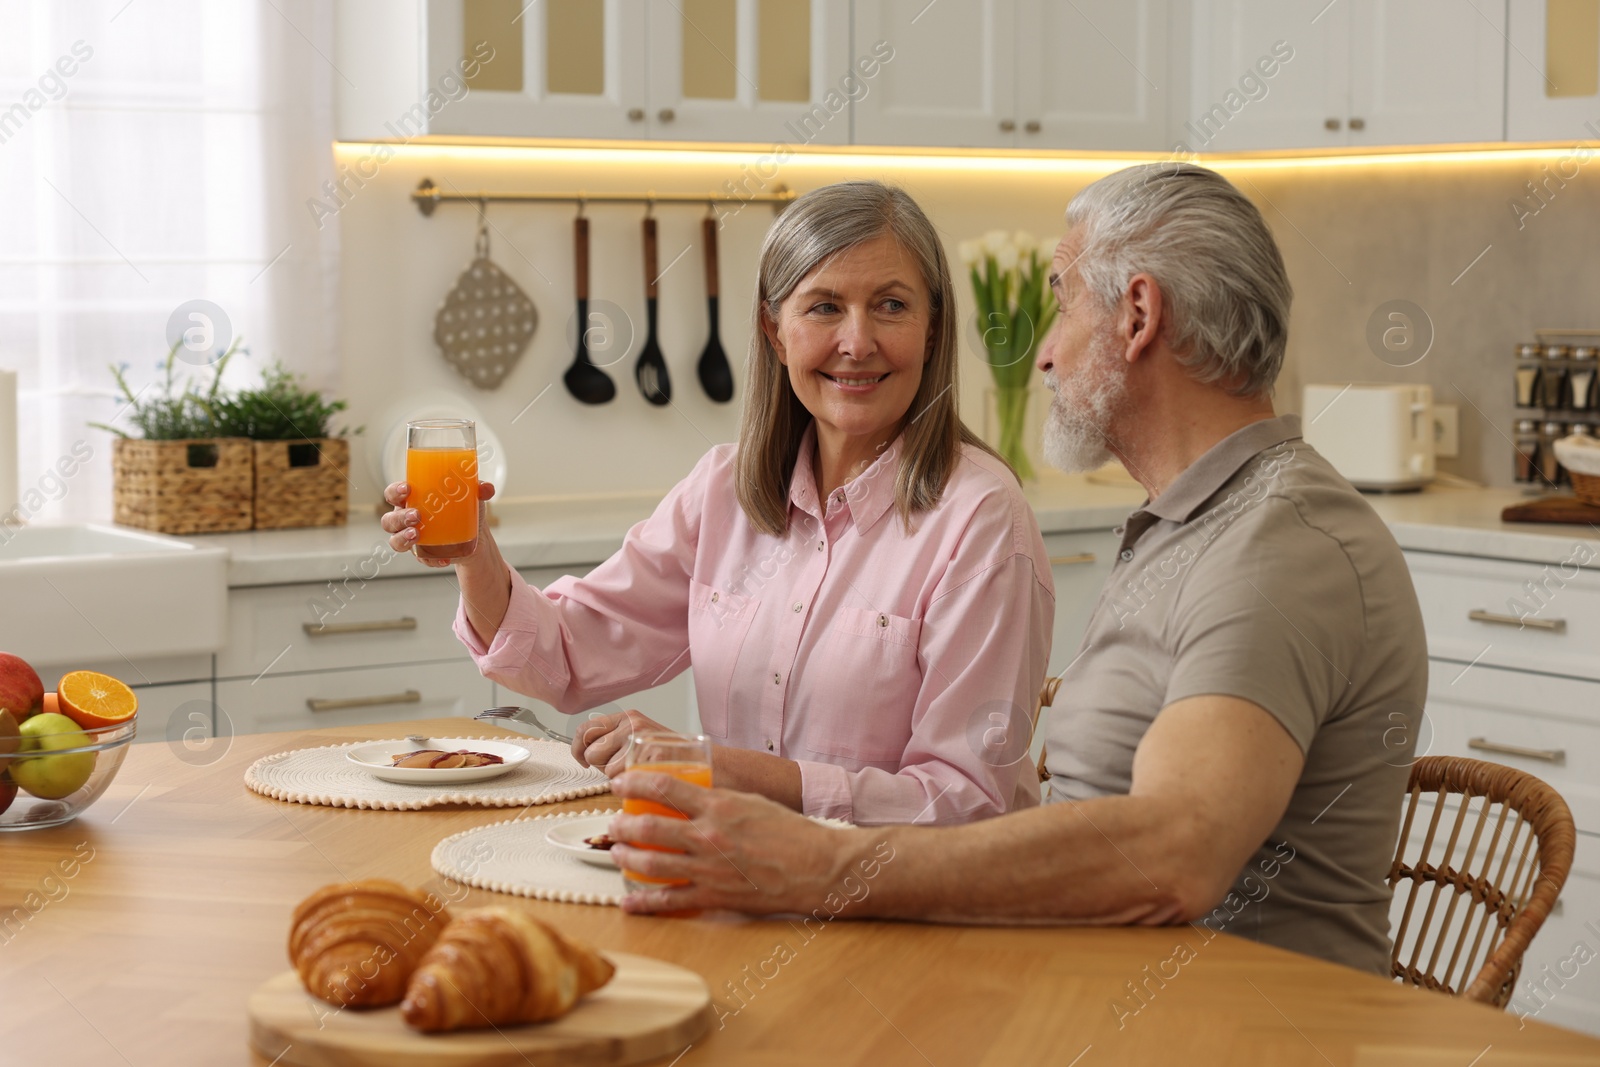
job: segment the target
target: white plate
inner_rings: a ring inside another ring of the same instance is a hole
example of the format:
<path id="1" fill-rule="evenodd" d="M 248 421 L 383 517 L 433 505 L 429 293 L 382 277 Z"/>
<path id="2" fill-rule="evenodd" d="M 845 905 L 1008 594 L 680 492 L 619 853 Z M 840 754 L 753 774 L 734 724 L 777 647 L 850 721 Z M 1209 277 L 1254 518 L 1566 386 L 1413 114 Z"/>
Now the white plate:
<path id="1" fill-rule="evenodd" d="M 616 868 L 616 864 L 609 850 L 592 848 L 583 839 L 606 833 L 610 823 L 617 812 L 612 813 L 559 820 L 545 835 L 545 839 L 549 844 L 572 854 L 581 860 L 596 866 Z"/>
<path id="2" fill-rule="evenodd" d="M 382 780 L 402 784 L 439 785 L 481 781 L 494 778 L 506 773 L 530 758 L 529 750 L 517 744 L 476 738 L 431 738 L 426 746 L 418 746 L 403 738 L 358 744 L 349 748 L 346 755 L 348 760 Z M 405 768 L 392 766 L 394 755 L 423 748 L 439 749 L 445 751 L 468 750 L 501 756 L 504 762 L 477 767 L 445 768 Z"/>

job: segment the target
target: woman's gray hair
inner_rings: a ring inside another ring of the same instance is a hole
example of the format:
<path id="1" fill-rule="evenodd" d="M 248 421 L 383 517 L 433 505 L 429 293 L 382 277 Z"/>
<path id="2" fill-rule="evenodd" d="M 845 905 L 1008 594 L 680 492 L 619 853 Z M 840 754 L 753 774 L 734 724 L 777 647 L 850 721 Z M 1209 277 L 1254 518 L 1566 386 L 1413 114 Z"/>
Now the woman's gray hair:
<path id="1" fill-rule="evenodd" d="M 1134 274 L 1147 273 L 1156 280 L 1170 314 L 1167 341 L 1199 382 L 1225 382 L 1236 396 L 1270 395 L 1285 355 L 1292 291 L 1279 249 L 1259 210 L 1219 173 L 1188 163 L 1165 162 L 1133 166 L 1102 178 L 1081 191 L 1066 209 L 1069 228 L 1084 235 L 1077 267 L 1087 289 L 1109 310 L 1117 304 Z"/>

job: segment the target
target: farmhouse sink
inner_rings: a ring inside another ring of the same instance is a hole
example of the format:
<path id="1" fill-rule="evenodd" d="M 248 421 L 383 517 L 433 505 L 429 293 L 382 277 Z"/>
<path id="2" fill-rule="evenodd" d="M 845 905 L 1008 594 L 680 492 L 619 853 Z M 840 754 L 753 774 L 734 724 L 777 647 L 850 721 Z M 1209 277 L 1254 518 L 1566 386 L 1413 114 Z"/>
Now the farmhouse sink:
<path id="1" fill-rule="evenodd" d="M 112 663 L 210 652 L 220 648 L 225 638 L 227 549 L 199 547 L 171 537 L 97 523 L 0 527 L 0 648 L 38 664 Z"/>

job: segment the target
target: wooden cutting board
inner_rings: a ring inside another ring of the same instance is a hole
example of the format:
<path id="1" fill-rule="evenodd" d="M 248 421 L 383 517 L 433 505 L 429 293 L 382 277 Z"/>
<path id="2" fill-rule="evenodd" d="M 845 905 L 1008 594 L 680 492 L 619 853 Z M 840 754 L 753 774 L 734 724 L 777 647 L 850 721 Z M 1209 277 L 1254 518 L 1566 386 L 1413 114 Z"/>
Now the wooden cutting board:
<path id="1" fill-rule="evenodd" d="M 1572 524 L 1600 524 L 1600 508 L 1583 502 L 1573 495 L 1543 498 L 1525 503 L 1508 506 L 1502 510 L 1501 519 L 1506 522 L 1526 522 Z"/>
<path id="2" fill-rule="evenodd" d="M 252 1048 L 276 1064 L 304 1067 L 527 1067 L 527 1063 L 614 1067 L 677 1055 L 707 1031 L 713 1016 L 707 985 L 695 972 L 646 956 L 605 952 L 617 969 L 609 984 L 580 1001 L 566 1016 L 547 1023 L 426 1035 L 404 1026 L 397 1007 L 366 1011 L 338 1010 L 306 994 L 294 970 L 283 972 L 259 987 L 249 1000 Z"/>

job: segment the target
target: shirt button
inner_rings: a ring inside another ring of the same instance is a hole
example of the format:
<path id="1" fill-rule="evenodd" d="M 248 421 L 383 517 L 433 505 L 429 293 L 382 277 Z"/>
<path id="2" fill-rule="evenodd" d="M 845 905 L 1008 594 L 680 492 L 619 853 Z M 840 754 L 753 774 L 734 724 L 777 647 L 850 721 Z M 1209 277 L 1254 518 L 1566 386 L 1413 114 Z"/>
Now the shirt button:
<path id="1" fill-rule="evenodd" d="M 1134 557 L 1133 549 L 1125 548 L 1119 554 L 1120 559 L 1125 562 L 1131 561 Z"/>
<path id="2" fill-rule="evenodd" d="M 769 739 L 765 741 L 765 745 L 766 749 L 770 752 L 775 750 L 775 746 L 772 740 Z"/>
<path id="3" fill-rule="evenodd" d="M 711 602 L 715 603 L 719 600 L 719 595 L 717 592 L 713 592 L 710 598 Z"/>
<path id="4" fill-rule="evenodd" d="M 781 675 L 776 672 L 773 676 L 774 684 L 776 685 L 781 684 Z"/>
<path id="5" fill-rule="evenodd" d="M 818 541 L 817 549 L 819 552 L 824 550 L 825 542 Z"/>
<path id="6" fill-rule="evenodd" d="M 878 625 L 881 627 L 887 627 L 888 623 L 886 615 L 880 614 L 878 617 Z"/>

